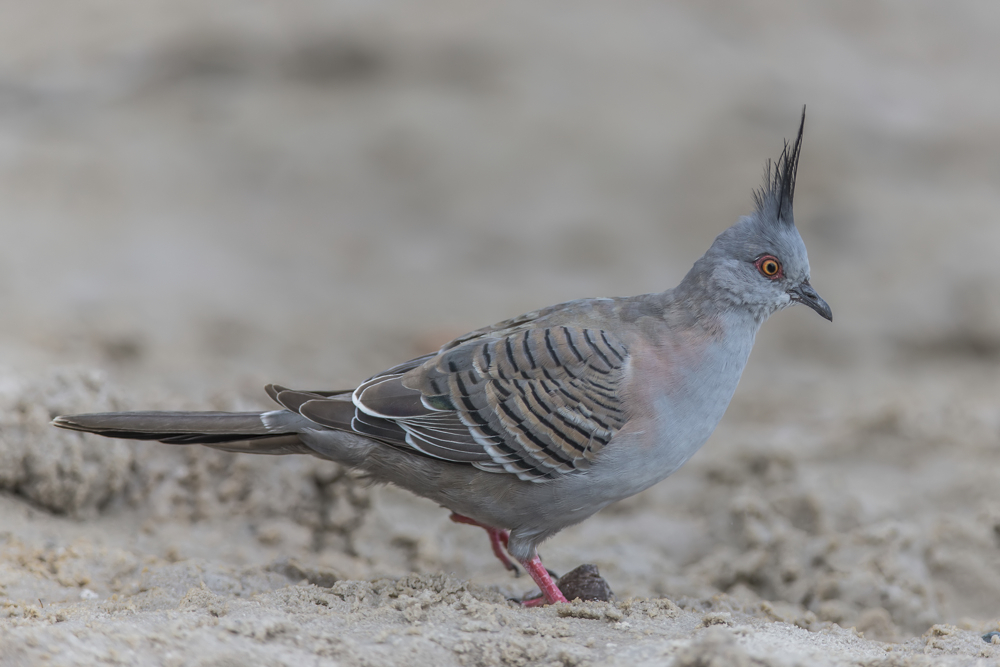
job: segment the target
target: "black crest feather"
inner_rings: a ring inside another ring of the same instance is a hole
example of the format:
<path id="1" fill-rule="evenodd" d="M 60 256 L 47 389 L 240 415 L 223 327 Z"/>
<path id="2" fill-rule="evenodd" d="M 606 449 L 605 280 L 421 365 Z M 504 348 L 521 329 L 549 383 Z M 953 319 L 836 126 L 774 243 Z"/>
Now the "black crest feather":
<path id="1" fill-rule="evenodd" d="M 774 164 L 770 159 L 766 164 L 763 187 L 754 192 L 754 198 L 758 211 L 767 217 L 783 220 L 789 224 L 793 224 L 792 208 L 799 157 L 802 143 L 806 109 L 804 105 L 796 141 L 790 146 L 786 140 L 781 155 Z"/>

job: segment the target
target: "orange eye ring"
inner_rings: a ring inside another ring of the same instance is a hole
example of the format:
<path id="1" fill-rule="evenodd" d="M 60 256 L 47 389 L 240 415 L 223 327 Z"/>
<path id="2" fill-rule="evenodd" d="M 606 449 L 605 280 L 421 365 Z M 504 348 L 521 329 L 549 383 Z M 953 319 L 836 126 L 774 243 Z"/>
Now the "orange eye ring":
<path id="1" fill-rule="evenodd" d="M 782 265 L 778 259 L 772 255 L 763 255 L 755 261 L 755 266 L 762 275 L 768 279 L 775 280 L 782 277 L 783 273 Z"/>

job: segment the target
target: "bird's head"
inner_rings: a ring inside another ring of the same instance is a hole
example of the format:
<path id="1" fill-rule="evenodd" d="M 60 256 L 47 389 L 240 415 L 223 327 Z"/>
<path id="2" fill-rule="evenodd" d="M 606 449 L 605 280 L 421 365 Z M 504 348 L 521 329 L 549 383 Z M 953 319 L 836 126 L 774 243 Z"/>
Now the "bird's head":
<path id="1" fill-rule="evenodd" d="M 832 312 L 829 306 L 810 285 L 810 268 L 805 245 L 794 223 L 792 207 L 797 169 L 803 133 L 805 109 L 794 145 L 786 144 L 776 163 L 767 162 L 764 185 L 754 193 L 756 209 L 718 236 L 700 264 L 703 277 L 719 300 L 722 307 L 748 308 L 762 320 L 774 312 L 795 303 L 807 305 L 823 317 L 832 321 Z"/>

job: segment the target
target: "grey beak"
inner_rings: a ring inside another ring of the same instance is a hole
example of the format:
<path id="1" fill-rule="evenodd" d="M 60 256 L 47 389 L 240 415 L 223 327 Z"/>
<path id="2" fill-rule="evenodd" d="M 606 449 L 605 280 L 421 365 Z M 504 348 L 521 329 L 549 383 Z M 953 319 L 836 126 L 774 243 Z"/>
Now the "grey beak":
<path id="1" fill-rule="evenodd" d="M 830 306 L 818 294 L 806 280 L 798 286 L 788 291 L 792 301 L 804 304 L 811 308 L 824 318 L 832 322 L 833 318 Z"/>

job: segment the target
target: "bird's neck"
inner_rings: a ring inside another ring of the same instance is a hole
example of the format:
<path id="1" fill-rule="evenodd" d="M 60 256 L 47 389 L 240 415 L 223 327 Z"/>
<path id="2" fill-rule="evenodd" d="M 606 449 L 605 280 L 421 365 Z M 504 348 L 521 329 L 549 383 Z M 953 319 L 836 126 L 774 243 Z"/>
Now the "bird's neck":
<path id="1" fill-rule="evenodd" d="M 710 322 L 714 321 L 725 322 L 724 332 L 728 335 L 744 338 L 749 336 L 751 342 L 762 324 L 774 310 L 754 307 L 712 280 L 711 261 L 707 254 L 698 260 L 680 283 L 674 288 L 664 293 L 664 297 L 670 300 L 676 308 L 690 313 L 695 321 Z"/>

